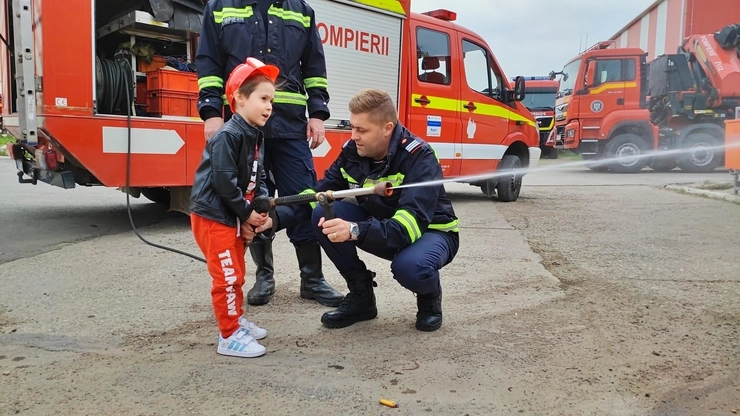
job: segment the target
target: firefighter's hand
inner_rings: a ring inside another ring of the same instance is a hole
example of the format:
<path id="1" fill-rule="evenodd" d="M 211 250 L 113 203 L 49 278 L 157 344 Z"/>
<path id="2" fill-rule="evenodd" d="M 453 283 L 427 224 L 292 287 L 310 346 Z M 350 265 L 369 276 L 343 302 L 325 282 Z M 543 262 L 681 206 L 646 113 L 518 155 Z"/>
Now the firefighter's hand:
<path id="1" fill-rule="evenodd" d="M 325 138 L 325 129 L 323 120 L 314 118 L 310 118 L 308 122 L 307 131 L 307 139 L 309 143 L 311 149 L 314 149 L 324 142 Z"/>
<path id="2" fill-rule="evenodd" d="M 347 241 L 350 239 L 350 222 L 337 218 L 329 220 L 325 220 L 323 216 L 319 221 L 318 226 L 323 228 L 323 234 L 327 235 L 330 241 L 334 243 L 339 243 Z"/>
<path id="3" fill-rule="evenodd" d="M 224 122 L 222 118 L 218 117 L 213 117 L 206 120 L 204 124 L 205 124 L 204 129 L 205 140 L 207 140 L 211 137 L 223 126 Z"/>

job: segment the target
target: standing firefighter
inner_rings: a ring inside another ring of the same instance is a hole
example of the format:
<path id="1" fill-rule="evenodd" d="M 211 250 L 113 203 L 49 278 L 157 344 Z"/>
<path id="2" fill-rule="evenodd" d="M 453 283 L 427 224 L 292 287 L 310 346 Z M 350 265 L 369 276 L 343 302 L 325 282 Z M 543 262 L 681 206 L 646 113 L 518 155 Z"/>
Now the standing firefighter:
<path id="1" fill-rule="evenodd" d="M 223 97 L 224 80 L 234 68 L 248 57 L 254 57 L 281 69 L 274 100 L 274 112 L 263 129 L 265 138 L 265 169 L 269 171 L 272 181 L 268 181 L 268 188 L 272 195 L 276 189 L 280 195 L 296 194 L 313 187 L 316 177 L 311 150 L 324 142 L 324 120 L 329 118 L 326 66 L 323 48 L 316 26 L 314 10 L 303 0 L 210 0 L 206 6 L 200 42 L 196 57 L 200 91 L 198 105 L 200 117 L 205 121 L 205 135 L 208 140 L 233 114 Z M 321 248 L 308 221 L 304 221 L 287 229 L 287 234 L 296 251 L 301 279 L 300 296 L 307 299 L 313 299 L 326 306 L 338 306 L 345 297 L 325 282 L 321 265 Z M 256 282 L 247 295 L 247 302 L 253 306 L 269 303 L 275 290 L 272 239 L 259 235 L 249 247 L 252 258 L 256 265 Z M 306 108 L 311 119 L 306 120 Z"/>

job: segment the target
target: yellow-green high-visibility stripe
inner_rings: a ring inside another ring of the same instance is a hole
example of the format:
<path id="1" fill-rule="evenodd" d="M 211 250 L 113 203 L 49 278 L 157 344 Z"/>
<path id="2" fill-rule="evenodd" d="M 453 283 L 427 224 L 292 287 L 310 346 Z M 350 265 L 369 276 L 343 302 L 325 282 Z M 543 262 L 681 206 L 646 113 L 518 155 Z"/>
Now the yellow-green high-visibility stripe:
<path id="1" fill-rule="evenodd" d="M 247 6 L 243 8 L 238 8 L 226 7 L 221 10 L 215 10 L 213 13 L 215 23 L 221 24 L 225 18 L 243 18 L 245 19 L 253 16 L 253 11 L 252 6 Z"/>
<path id="2" fill-rule="evenodd" d="M 427 227 L 430 229 L 447 232 L 459 232 L 459 222 L 457 219 L 453 221 L 445 224 L 431 224 Z"/>
<path id="3" fill-rule="evenodd" d="M 392 219 L 398 222 L 406 229 L 410 239 L 412 243 L 421 237 L 421 231 L 415 218 L 409 211 L 402 209 L 396 211 Z"/>
<path id="4" fill-rule="evenodd" d="M 229 103 L 227 99 L 225 94 L 223 94 L 221 98 L 222 98 L 223 104 L 225 106 L 229 106 Z"/>
<path id="5" fill-rule="evenodd" d="M 346 171 L 343 167 L 339 169 L 341 170 L 340 171 L 344 179 L 345 179 L 350 183 L 354 184 L 358 184 L 357 180 L 356 180 L 346 172 Z"/>
<path id="6" fill-rule="evenodd" d="M 310 77 L 312 78 L 308 78 L 304 79 L 304 85 L 306 89 L 311 88 L 323 88 L 327 89 L 328 87 L 328 83 L 326 78 L 320 77 Z"/>
<path id="7" fill-rule="evenodd" d="M 204 76 L 206 77 L 199 78 L 198 81 L 199 90 L 210 87 L 223 88 L 224 82 L 222 78 L 217 76 Z"/>
<path id="8" fill-rule="evenodd" d="M 391 186 L 396 187 L 394 186 L 399 186 L 402 184 L 405 177 L 402 173 L 395 174 L 383 177 L 379 177 L 378 179 L 371 179 L 369 178 L 365 180 L 363 184 L 363 188 L 367 188 L 372 187 L 378 184 L 378 183 L 391 182 Z"/>
<path id="9" fill-rule="evenodd" d="M 306 28 L 310 27 L 311 21 L 310 16 L 306 16 L 300 13 L 283 9 L 272 5 L 268 10 L 268 15 L 275 16 L 284 20 L 291 20 L 296 21 L 302 24 Z"/>
<path id="10" fill-rule="evenodd" d="M 299 195 L 308 194 L 316 194 L 316 191 L 310 188 L 299 193 Z M 312 209 L 315 209 L 317 205 L 317 202 L 314 201 L 309 203 Z"/>
<path id="11" fill-rule="evenodd" d="M 306 96 L 302 94 L 298 93 L 287 92 L 281 91 L 276 91 L 275 96 L 273 102 L 279 104 L 306 105 L 307 101 Z"/>

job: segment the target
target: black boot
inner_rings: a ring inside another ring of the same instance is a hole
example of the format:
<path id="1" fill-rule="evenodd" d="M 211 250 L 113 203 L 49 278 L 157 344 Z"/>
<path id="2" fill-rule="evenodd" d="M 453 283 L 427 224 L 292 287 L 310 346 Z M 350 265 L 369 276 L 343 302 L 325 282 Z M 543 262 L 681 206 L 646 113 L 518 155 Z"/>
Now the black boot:
<path id="1" fill-rule="evenodd" d="M 345 297 L 326 282 L 322 272 L 322 249 L 318 242 L 301 245 L 295 245 L 296 254 L 298 259 L 301 279 L 300 292 L 300 296 L 305 299 L 315 300 L 322 305 L 334 307 L 339 305 Z"/>
<path id="2" fill-rule="evenodd" d="M 349 292 L 339 307 L 335 310 L 324 313 L 320 321 L 327 327 L 332 328 L 343 328 L 360 321 L 375 319 L 377 315 L 376 301 L 373 289 L 377 285 L 373 280 L 376 274 L 370 271 L 365 271 L 360 273 L 344 274 L 343 276 L 347 282 Z"/>
<path id="3" fill-rule="evenodd" d="M 418 311 L 416 315 L 416 329 L 423 331 L 434 331 L 440 328 L 443 320 L 442 315 L 442 293 L 441 290 L 434 293 L 422 295 L 417 295 L 417 305 Z"/>
<path id="4" fill-rule="evenodd" d="M 274 293 L 275 289 L 273 259 L 272 244 L 272 240 L 264 240 L 259 238 L 255 238 L 249 247 L 250 254 L 256 266 L 256 281 L 253 287 L 247 292 L 247 302 L 251 305 L 263 305 L 269 303 Z"/>

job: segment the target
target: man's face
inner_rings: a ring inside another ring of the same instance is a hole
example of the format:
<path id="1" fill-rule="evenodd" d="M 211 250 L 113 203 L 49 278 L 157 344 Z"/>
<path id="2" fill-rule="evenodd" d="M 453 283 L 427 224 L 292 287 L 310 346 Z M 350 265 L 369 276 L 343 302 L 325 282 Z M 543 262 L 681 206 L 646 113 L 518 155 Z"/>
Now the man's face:
<path id="1" fill-rule="evenodd" d="M 371 120 L 368 113 L 353 114 L 353 112 L 350 116 L 350 122 L 352 129 L 351 139 L 355 142 L 358 154 L 363 157 L 367 157 L 379 160 L 386 156 L 391 135 L 393 128 L 393 123 L 378 124 Z"/>

